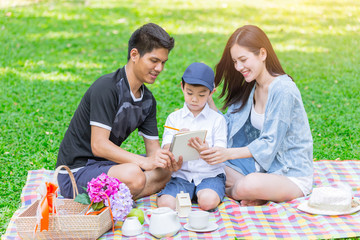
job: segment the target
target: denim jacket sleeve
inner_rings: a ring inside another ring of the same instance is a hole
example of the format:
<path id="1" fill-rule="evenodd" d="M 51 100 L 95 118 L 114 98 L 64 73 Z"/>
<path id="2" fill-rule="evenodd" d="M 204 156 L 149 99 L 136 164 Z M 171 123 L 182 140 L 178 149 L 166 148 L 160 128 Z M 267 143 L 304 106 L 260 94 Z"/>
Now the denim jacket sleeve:
<path id="1" fill-rule="evenodd" d="M 266 171 L 268 171 L 279 150 L 287 132 L 290 126 L 292 109 L 294 100 L 293 94 L 289 91 L 285 90 L 275 94 L 271 94 L 266 107 L 263 128 L 261 132 L 259 137 L 248 145 L 248 147 L 254 158 Z"/>
<path id="2" fill-rule="evenodd" d="M 250 143 L 248 147 L 254 158 L 264 170 L 271 172 L 282 169 L 282 171 L 292 171 L 286 174 L 294 176 L 303 176 L 310 175 L 312 171 L 312 140 L 311 133 L 306 113 L 302 102 L 301 95 L 295 84 L 286 74 L 275 79 L 271 84 L 269 88 L 269 93 L 265 113 L 263 129 L 260 133 L 259 138 Z"/>

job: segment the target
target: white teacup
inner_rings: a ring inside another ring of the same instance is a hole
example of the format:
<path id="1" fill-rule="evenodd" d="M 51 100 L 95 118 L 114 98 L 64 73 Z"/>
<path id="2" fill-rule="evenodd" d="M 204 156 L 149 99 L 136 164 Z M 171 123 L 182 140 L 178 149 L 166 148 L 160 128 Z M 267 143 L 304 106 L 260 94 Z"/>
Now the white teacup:
<path id="1" fill-rule="evenodd" d="M 203 211 L 191 211 L 189 214 L 189 224 L 192 228 L 197 229 L 202 229 L 206 228 L 209 224 L 209 212 Z"/>
<path id="2" fill-rule="evenodd" d="M 142 233 L 142 226 L 141 224 L 136 216 L 132 216 L 134 217 L 127 217 L 124 222 L 122 226 L 122 234 L 129 237 L 138 235 Z"/>

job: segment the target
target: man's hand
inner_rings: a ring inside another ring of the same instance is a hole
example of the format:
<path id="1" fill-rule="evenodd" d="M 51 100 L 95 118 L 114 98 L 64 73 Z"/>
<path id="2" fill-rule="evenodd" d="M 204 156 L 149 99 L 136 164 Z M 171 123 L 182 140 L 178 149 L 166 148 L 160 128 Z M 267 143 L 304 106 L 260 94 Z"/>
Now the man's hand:
<path id="1" fill-rule="evenodd" d="M 163 146 L 163 149 L 165 152 L 169 157 L 170 161 L 169 160 L 169 165 L 167 167 L 168 170 L 172 172 L 178 171 L 182 166 L 183 160 L 182 156 L 180 156 L 177 162 L 174 156 L 169 150 L 170 146 L 170 144 L 167 144 Z"/>
<path id="2" fill-rule="evenodd" d="M 168 156 L 167 161 L 167 165 L 166 167 L 169 171 L 174 172 L 179 170 L 182 166 L 183 160 L 182 156 L 180 156 L 177 162 L 173 154 L 173 153 L 168 150 L 169 148 L 169 146 L 166 146 L 166 147 L 162 149 L 162 153 Z"/>
<path id="3" fill-rule="evenodd" d="M 166 168 L 170 165 L 170 161 L 169 156 L 167 153 L 168 151 L 163 149 L 159 149 L 161 148 L 157 149 L 154 155 L 147 157 L 142 158 L 141 162 L 139 164 L 140 167 L 145 170 L 149 171 L 159 167 L 160 168 Z"/>
<path id="4" fill-rule="evenodd" d="M 171 161 L 171 165 L 168 169 L 170 170 L 168 171 L 174 172 L 178 171 L 182 166 L 183 162 L 183 158 L 184 157 L 180 156 L 177 162 L 175 159 Z"/>
<path id="5" fill-rule="evenodd" d="M 145 170 L 152 170 L 158 167 L 161 168 L 167 169 L 172 172 L 180 169 L 182 165 L 182 158 L 177 161 L 175 159 L 173 154 L 167 149 L 158 149 L 155 155 L 153 156 L 144 158 L 144 160 L 140 162 L 140 167 Z"/>
<path id="6" fill-rule="evenodd" d="M 189 143 L 188 141 L 188 146 L 192 147 L 193 148 L 199 152 L 199 153 L 205 150 L 209 149 L 208 143 L 206 141 L 202 141 L 199 137 L 194 137 L 196 138 L 190 138 Z"/>
<path id="7" fill-rule="evenodd" d="M 163 168 L 163 164 L 158 163 L 154 161 L 153 157 L 142 157 L 144 158 L 139 161 L 138 160 L 138 164 L 140 168 L 146 171 L 150 171 L 153 170 L 158 167 Z"/>

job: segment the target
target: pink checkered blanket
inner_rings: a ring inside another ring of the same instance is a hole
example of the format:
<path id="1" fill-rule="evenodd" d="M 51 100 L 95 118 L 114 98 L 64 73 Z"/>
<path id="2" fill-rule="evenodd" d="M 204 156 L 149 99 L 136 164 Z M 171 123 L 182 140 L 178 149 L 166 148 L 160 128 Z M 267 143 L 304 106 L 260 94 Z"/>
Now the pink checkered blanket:
<path id="1" fill-rule="evenodd" d="M 298 210 L 296 206 L 309 197 L 303 197 L 288 202 L 278 203 L 270 202 L 263 206 L 249 207 L 240 207 L 237 201 L 227 198 L 218 207 L 216 211 L 211 213 L 210 220 L 214 222 L 219 226 L 216 231 L 204 233 L 199 233 L 188 231 L 183 227 L 187 222 L 187 218 L 180 218 L 182 226 L 181 230 L 174 236 L 168 239 L 234 239 L 235 237 L 243 239 L 277 239 L 281 238 L 302 239 L 319 239 L 346 238 L 360 236 L 360 212 L 354 213 L 350 215 L 334 216 L 311 215 Z M 356 197 L 360 197 L 360 161 L 355 160 L 343 161 L 337 161 L 324 160 L 314 162 L 315 172 L 315 180 L 314 187 L 327 186 L 332 186 L 339 182 L 346 183 L 351 186 L 354 191 Z M 16 232 L 15 219 L 28 206 L 37 199 L 36 190 L 39 184 L 52 178 L 54 171 L 46 170 L 32 170 L 28 172 L 28 178 L 21 195 L 22 207 L 15 212 L 9 224 L 6 232 L 1 239 L 20 239 Z M 156 196 L 154 195 L 136 201 L 138 207 L 144 210 L 156 208 Z M 115 233 L 110 231 L 104 234 L 100 239 L 122 239 L 121 227 L 121 223 L 115 227 Z M 130 239 L 153 239 L 148 230 L 148 226 L 145 222 L 143 234 Z M 192 209 L 198 209 L 198 205 L 194 204 Z"/>

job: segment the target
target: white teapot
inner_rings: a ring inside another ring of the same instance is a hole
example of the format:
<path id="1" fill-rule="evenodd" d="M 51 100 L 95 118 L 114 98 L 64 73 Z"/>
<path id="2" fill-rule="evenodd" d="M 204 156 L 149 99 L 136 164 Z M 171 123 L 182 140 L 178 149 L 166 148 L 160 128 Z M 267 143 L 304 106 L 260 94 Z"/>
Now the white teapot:
<path id="1" fill-rule="evenodd" d="M 154 236 L 158 238 L 166 237 L 170 237 L 174 235 L 178 232 L 181 227 L 180 221 L 178 216 L 175 211 L 167 207 L 161 207 L 159 208 L 145 211 L 145 220 L 149 225 L 149 232 Z M 150 220 L 149 218 L 148 218 L 147 214 L 151 214 Z"/>

